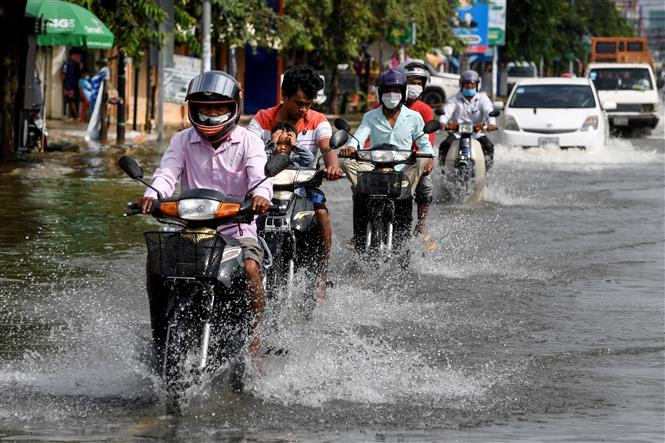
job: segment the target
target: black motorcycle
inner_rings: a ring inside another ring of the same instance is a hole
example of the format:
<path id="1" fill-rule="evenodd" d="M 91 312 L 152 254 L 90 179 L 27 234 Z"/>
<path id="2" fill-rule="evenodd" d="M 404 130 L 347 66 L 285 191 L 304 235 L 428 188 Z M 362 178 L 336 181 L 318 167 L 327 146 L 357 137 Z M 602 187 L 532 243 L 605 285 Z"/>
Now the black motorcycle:
<path id="1" fill-rule="evenodd" d="M 411 236 L 412 208 L 411 184 L 405 173 L 394 168 L 400 164 L 413 164 L 417 158 L 431 158 L 432 154 L 420 154 L 411 150 L 405 150 L 390 144 L 380 144 L 367 149 L 357 149 L 353 156 L 355 160 L 372 163 L 374 167 L 373 171 L 360 172 L 355 192 L 357 200 L 366 220 L 366 231 L 363 245 L 356 245 L 356 249 L 373 257 L 388 259 L 396 252 L 401 252 L 403 246 Z M 338 147 L 348 143 L 350 125 L 343 120 L 337 119 L 334 124 L 338 130 L 331 139 L 330 144 Z M 425 124 L 423 132 L 418 138 L 440 129 L 440 124 L 433 119 Z M 354 223 L 358 223 L 356 219 L 360 214 L 354 209 Z"/>
<path id="2" fill-rule="evenodd" d="M 250 223 L 254 219 L 249 192 L 243 199 L 229 197 L 217 191 L 208 189 L 190 189 L 176 197 L 164 198 L 158 193 L 151 215 L 167 225 L 165 230 L 144 232 L 147 249 L 147 282 L 156 369 L 165 382 L 168 392 L 176 397 L 189 386 L 196 383 L 203 372 L 213 372 L 227 363 L 233 363 L 248 337 L 252 315 L 244 269 L 244 259 L 241 245 L 237 239 L 217 232 L 218 227 L 225 224 Z M 120 168 L 130 177 L 150 187 L 143 179 L 143 171 L 136 161 L 124 155 L 119 161 Z M 288 155 L 276 155 L 266 165 L 266 177 L 274 176 L 289 164 Z M 126 216 L 140 214 L 141 210 L 136 203 L 129 203 Z"/>
<path id="3" fill-rule="evenodd" d="M 273 253 L 273 264 L 264 274 L 267 299 L 277 299 L 279 291 L 283 291 L 285 299 L 291 298 L 293 292 L 295 273 L 304 268 L 313 278 L 318 275 L 323 258 L 322 243 L 318 231 L 314 205 L 307 197 L 307 190 L 317 188 L 322 184 L 323 171 L 313 168 L 301 169 L 285 169 L 273 178 L 273 193 L 272 208 L 267 215 L 260 216 L 257 220 L 259 235 L 264 238 L 269 248 Z M 315 301 L 313 295 L 305 300 L 310 309 Z"/>

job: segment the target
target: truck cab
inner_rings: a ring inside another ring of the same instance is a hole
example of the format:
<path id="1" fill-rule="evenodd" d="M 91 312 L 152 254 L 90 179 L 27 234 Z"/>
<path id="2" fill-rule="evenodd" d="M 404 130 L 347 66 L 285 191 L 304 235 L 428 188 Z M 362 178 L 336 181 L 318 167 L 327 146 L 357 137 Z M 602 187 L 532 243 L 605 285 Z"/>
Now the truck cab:
<path id="1" fill-rule="evenodd" d="M 659 120 L 660 107 L 659 103 L 658 90 L 662 85 L 662 80 L 656 81 L 651 65 L 644 63 L 590 63 L 587 69 L 587 76 L 594 84 L 600 99 L 606 109 L 611 129 L 626 131 L 641 128 L 655 128 Z"/>

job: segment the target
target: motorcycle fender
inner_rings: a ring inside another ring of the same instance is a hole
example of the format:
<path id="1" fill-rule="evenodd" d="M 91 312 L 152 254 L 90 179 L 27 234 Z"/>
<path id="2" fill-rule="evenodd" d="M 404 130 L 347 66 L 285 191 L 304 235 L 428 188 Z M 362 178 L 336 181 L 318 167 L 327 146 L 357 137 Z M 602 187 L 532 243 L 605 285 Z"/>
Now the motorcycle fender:
<path id="1" fill-rule="evenodd" d="M 482 150 L 482 145 L 476 140 L 472 140 L 471 158 L 474 162 L 474 174 L 476 182 L 476 186 L 483 186 L 485 179 L 485 163 L 484 154 Z"/>
<path id="2" fill-rule="evenodd" d="M 221 263 L 218 271 L 217 280 L 227 288 L 231 287 L 232 283 L 236 276 L 244 272 L 244 255 L 241 249 L 239 254 L 232 258 L 226 260 Z M 234 248 L 241 247 L 238 245 L 228 245 L 225 249 L 225 254 L 229 249 L 229 247 Z"/>
<path id="3" fill-rule="evenodd" d="M 304 232 L 308 230 L 314 221 L 315 217 L 314 205 L 306 198 L 298 198 L 295 202 L 292 212 L 291 226 L 295 231 Z"/>

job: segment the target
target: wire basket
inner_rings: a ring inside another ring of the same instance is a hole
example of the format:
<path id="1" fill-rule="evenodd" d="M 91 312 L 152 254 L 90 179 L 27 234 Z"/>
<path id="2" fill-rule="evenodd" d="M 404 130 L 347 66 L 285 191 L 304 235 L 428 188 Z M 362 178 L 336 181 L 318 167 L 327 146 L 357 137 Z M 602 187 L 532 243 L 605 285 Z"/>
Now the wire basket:
<path id="1" fill-rule="evenodd" d="M 211 233 L 199 233 L 184 231 L 178 232 L 148 232 L 144 233 L 148 254 L 147 266 L 149 274 L 155 274 L 164 277 L 183 277 L 212 279 L 217 277 L 224 250 L 226 243 L 220 235 Z"/>
<path id="2" fill-rule="evenodd" d="M 367 171 L 359 173 L 357 191 L 360 194 L 364 194 L 374 196 L 383 196 L 391 198 L 399 198 L 402 193 L 402 183 L 407 177 L 401 172 L 392 172 L 388 173 L 373 171 Z"/>

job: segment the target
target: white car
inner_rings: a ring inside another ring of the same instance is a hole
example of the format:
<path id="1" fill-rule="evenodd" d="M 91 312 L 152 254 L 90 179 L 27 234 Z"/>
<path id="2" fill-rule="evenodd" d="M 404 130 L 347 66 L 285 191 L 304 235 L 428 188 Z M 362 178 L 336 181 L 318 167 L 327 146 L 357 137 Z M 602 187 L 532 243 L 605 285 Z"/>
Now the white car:
<path id="1" fill-rule="evenodd" d="M 521 80 L 512 91 L 503 112 L 503 123 L 500 127 L 500 138 L 502 143 L 509 146 L 534 147 L 557 146 L 563 149 L 573 147 L 583 148 L 604 146 L 609 136 L 609 128 L 606 110 L 616 109 L 616 104 L 611 102 L 601 104 L 593 84 L 588 78 L 538 78 Z"/>
<path id="2" fill-rule="evenodd" d="M 431 65 L 426 64 L 430 73 L 430 82 L 426 87 L 421 98 L 421 100 L 429 105 L 433 108 L 439 108 L 445 103 L 446 99 L 458 93 L 459 91 L 459 74 L 445 73 L 437 72 Z"/>

